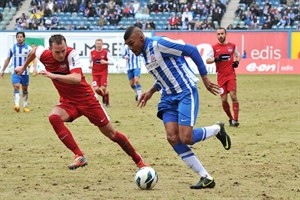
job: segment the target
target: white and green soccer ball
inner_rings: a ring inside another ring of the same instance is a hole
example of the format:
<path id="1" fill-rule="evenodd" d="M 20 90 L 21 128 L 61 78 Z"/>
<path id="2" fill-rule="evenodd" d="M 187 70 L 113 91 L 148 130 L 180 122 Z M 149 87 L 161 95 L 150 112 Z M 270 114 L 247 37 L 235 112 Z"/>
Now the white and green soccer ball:
<path id="1" fill-rule="evenodd" d="M 151 167 L 142 167 L 144 168 L 140 168 L 136 173 L 135 178 L 135 182 L 138 187 L 143 190 L 149 190 L 153 188 L 157 183 L 158 181 L 158 176 L 155 170 Z"/>

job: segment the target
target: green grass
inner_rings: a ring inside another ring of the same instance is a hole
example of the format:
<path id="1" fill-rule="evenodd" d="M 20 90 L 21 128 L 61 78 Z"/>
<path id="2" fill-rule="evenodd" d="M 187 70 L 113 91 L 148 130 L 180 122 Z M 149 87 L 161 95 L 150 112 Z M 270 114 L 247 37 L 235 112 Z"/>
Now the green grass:
<path id="1" fill-rule="evenodd" d="M 144 109 L 137 108 L 133 92 L 130 88 L 125 74 L 109 74 L 109 88 L 111 96 L 111 107 L 106 109 L 115 128 L 126 134 L 138 151 L 158 172 L 159 180 L 155 188 L 150 191 L 143 191 L 138 189 L 134 182 L 136 167 L 130 158 L 114 143 L 103 136 L 95 126 L 91 125 L 87 119 L 83 117 L 68 125 L 79 145 L 85 153 L 89 161 L 89 166 L 73 171 L 69 171 L 66 166 L 73 158 L 72 153 L 60 142 L 48 121 L 48 115 L 51 109 L 58 101 L 58 95 L 50 80 L 41 76 L 32 77 L 29 90 L 30 113 L 14 113 L 13 108 L 13 91 L 8 73 L 0 83 L 0 150 L 1 154 L 0 171 L 0 199 L 10 200 L 29 199 L 106 199 L 150 199 L 174 200 L 213 199 L 232 199 L 236 200 L 245 199 L 297 199 L 300 195 L 300 145 L 300 75 L 238 75 L 238 97 L 240 104 L 240 128 L 229 128 L 227 118 L 221 107 L 220 98 L 212 95 L 204 89 L 202 82 L 198 83 L 200 94 L 200 110 L 196 127 L 210 125 L 218 120 L 226 122 L 228 131 L 232 139 L 232 147 L 231 151 L 225 151 L 218 140 L 214 138 L 195 144 L 192 148 L 203 164 L 216 181 L 216 188 L 207 190 L 190 190 L 189 185 L 197 182 L 198 178 L 181 160 L 170 147 L 165 138 L 165 132 L 161 121 L 156 116 L 159 93 L 155 94 Z M 144 90 L 149 89 L 153 83 L 152 77 L 148 75 L 142 75 L 141 82 Z M 91 82 L 91 76 L 87 74 L 87 80 Z M 215 81 L 215 75 L 210 75 L 211 79 Z"/>

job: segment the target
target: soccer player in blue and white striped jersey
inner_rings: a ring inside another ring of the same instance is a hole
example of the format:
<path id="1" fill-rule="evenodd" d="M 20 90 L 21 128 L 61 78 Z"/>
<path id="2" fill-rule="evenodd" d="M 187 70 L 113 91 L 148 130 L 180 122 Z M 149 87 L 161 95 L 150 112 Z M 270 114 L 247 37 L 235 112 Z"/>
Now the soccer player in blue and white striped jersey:
<path id="1" fill-rule="evenodd" d="M 155 78 L 155 83 L 151 89 L 142 94 L 138 102 L 138 106 L 145 107 L 147 102 L 156 91 L 161 91 L 161 98 L 159 103 L 157 116 L 163 121 L 165 128 L 168 141 L 174 150 L 190 168 L 200 176 L 200 181 L 196 184 L 189 187 L 193 189 L 213 188 L 215 184 L 213 177 L 208 173 L 189 146 L 212 137 L 215 136 L 219 139 L 226 150 L 230 150 L 231 144 L 230 138 L 227 134 L 224 127 L 224 123 L 220 122 L 210 126 L 198 128 L 194 128 L 198 114 L 199 104 L 198 90 L 196 85 L 199 80 L 186 61 L 184 56 L 190 57 L 196 65 L 201 76 L 203 82 L 208 91 L 215 95 L 219 94 L 219 86 L 211 81 L 207 76 L 207 71 L 199 52 L 195 46 L 180 43 L 165 37 L 145 37 L 142 31 L 137 27 L 131 26 L 126 29 L 124 36 L 125 43 L 136 56 L 142 54 L 148 71 Z"/>
<path id="2" fill-rule="evenodd" d="M 123 50 L 122 57 L 122 58 L 126 60 L 127 73 L 130 86 L 135 91 L 136 95 L 135 97 L 136 101 L 139 99 L 142 93 L 142 88 L 140 82 L 141 69 L 143 62 L 142 56 L 137 56 L 131 51 L 127 45 L 125 45 Z"/>
<path id="3" fill-rule="evenodd" d="M 1 73 L 2 78 L 4 76 L 4 72 L 9 64 L 12 57 L 12 66 L 13 66 L 11 78 L 12 78 L 12 83 L 14 90 L 14 104 L 15 102 L 14 110 L 17 112 L 21 111 L 20 110 L 20 96 L 19 92 L 20 88 L 20 85 L 22 85 L 23 109 L 24 112 L 29 112 L 28 104 L 27 99 L 28 101 L 28 96 L 29 74 L 29 70 L 26 69 L 22 74 L 23 75 L 17 75 L 14 70 L 16 67 L 21 66 L 24 64 L 30 51 L 32 50 L 31 46 L 27 45 L 25 42 L 25 33 L 23 32 L 17 32 L 16 37 L 17 43 L 12 46 L 9 50 L 7 59 L 5 60 Z M 36 61 L 35 59 L 34 64 L 36 67 Z"/>

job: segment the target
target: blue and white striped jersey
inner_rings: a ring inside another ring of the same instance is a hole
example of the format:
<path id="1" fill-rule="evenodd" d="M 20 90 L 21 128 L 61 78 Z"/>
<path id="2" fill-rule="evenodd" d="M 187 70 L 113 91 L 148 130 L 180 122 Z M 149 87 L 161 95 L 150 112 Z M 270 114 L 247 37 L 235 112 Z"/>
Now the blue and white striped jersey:
<path id="1" fill-rule="evenodd" d="M 193 61 L 198 60 L 198 69 L 201 69 L 201 75 L 206 75 L 207 73 L 205 66 L 201 57 L 196 47 L 189 45 L 189 46 L 165 37 L 151 37 L 153 38 L 146 37 L 143 51 L 142 52 L 145 61 L 145 65 L 149 73 L 152 74 L 156 81 L 155 86 L 160 90 L 162 90 L 162 94 L 177 94 L 190 87 L 196 85 L 199 80 L 186 61 L 184 57 L 185 56 L 194 54 L 194 60 L 192 56 Z M 199 55 L 195 54 L 195 50 L 197 54 Z"/>
<path id="2" fill-rule="evenodd" d="M 131 69 L 141 68 L 142 64 L 143 64 L 143 60 L 141 55 L 137 56 L 129 49 L 128 45 L 125 45 L 124 48 L 124 50 L 122 54 L 122 58 L 126 58 L 124 57 L 127 56 L 130 58 L 126 61 L 127 70 L 133 70 Z"/>
<path id="3" fill-rule="evenodd" d="M 14 69 L 18 66 L 23 66 L 23 65 L 25 62 L 29 53 L 32 49 L 31 46 L 28 45 L 24 43 L 22 46 L 17 45 L 19 44 L 15 44 L 9 49 L 8 56 L 8 57 L 12 59 L 11 61 Z M 22 75 L 29 75 L 27 68 L 26 68 Z M 12 72 L 13 73 L 15 73 L 13 69 Z"/>

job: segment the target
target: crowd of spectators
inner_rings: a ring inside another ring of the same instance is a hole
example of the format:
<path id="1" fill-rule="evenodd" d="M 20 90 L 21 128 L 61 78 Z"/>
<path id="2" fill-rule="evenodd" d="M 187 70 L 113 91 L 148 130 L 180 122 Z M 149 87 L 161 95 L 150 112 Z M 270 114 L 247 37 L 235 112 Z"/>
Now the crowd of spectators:
<path id="1" fill-rule="evenodd" d="M 219 25 L 224 14 L 226 12 L 227 0 L 151 0 L 147 1 L 139 0 L 130 0 L 126 1 L 118 0 L 31 0 L 31 4 L 32 8 L 29 13 L 23 13 L 16 21 L 15 29 L 20 30 L 55 30 L 59 29 L 66 30 L 80 29 L 99 30 L 104 29 L 108 26 L 117 29 L 123 29 L 129 25 L 135 25 L 139 26 L 143 29 L 151 30 L 155 29 L 178 30 L 210 30 L 215 28 L 216 24 Z M 61 13 L 76 13 L 81 17 L 89 20 L 79 20 L 73 19 L 72 15 L 67 19 L 69 22 L 61 18 Z M 155 17 L 159 13 L 168 13 L 164 18 L 156 20 Z M 176 23 L 170 18 L 175 17 Z M 127 24 L 128 20 L 133 24 Z M 85 23 L 85 21 L 90 21 L 90 23 Z"/>
<path id="2" fill-rule="evenodd" d="M 241 0 L 239 6 L 235 12 L 236 21 L 238 22 L 235 27 L 232 25 L 227 29 L 240 29 L 257 30 L 264 29 L 262 30 L 275 29 L 295 29 L 299 30 L 300 22 L 300 7 L 299 0 L 271 0 L 273 1 L 267 0 L 263 1 L 247 0 Z"/>
<path id="3" fill-rule="evenodd" d="M 0 0 L 0 6 L 3 10 L 5 7 L 10 8 L 14 7 L 17 8 L 21 5 L 22 5 L 22 1 L 25 1 L 23 0 Z M 1 11 L 0 13 L 0 21 L 2 21 L 4 17 Z"/>

